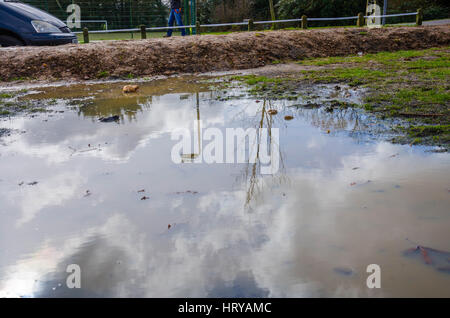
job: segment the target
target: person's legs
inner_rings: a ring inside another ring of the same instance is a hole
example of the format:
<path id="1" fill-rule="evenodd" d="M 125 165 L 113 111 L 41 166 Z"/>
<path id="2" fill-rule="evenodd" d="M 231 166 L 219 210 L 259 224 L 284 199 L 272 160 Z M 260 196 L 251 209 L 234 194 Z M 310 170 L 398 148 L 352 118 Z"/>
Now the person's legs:
<path id="1" fill-rule="evenodd" d="M 169 17 L 168 24 L 169 27 L 172 27 L 174 23 L 175 17 L 174 10 L 171 10 Z M 168 29 L 167 33 L 167 37 L 168 37 L 172 36 L 173 29 Z"/>
<path id="2" fill-rule="evenodd" d="M 178 10 L 173 10 L 178 26 L 183 26 L 183 23 L 181 15 L 181 9 L 176 9 Z M 186 34 L 185 28 L 181 28 L 181 35 L 183 36 L 187 35 Z"/>

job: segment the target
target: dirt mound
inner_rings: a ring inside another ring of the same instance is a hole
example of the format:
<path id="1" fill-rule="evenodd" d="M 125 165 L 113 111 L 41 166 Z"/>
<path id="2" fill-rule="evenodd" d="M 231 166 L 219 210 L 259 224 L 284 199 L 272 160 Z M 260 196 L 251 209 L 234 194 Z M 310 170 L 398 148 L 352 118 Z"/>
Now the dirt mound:
<path id="1" fill-rule="evenodd" d="M 129 41 L 100 42 L 83 45 L 70 45 L 58 47 L 29 47 L 0 49 L 0 81 L 10 81 L 16 79 L 40 80 L 83 79 L 92 79 L 106 77 L 169 75 L 177 73 L 188 73 L 233 70 L 259 67 L 277 60 L 296 60 L 308 57 L 319 57 L 355 54 L 359 52 L 370 53 L 409 49 L 421 49 L 440 46 L 448 46 L 450 42 L 450 28 L 446 26 L 433 26 L 429 27 L 408 27 L 373 29 L 369 30 L 356 28 L 342 29 L 302 30 L 262 32 L 243 32 L 224 35 L 210 35 Z"/>

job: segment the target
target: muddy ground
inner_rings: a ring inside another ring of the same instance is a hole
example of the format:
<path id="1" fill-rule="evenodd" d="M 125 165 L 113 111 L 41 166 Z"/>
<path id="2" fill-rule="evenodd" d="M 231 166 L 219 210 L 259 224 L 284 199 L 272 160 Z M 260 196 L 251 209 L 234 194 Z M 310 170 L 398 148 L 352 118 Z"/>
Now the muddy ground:
<path id="1" fill-rule="evenodd" d="M 32 47 L 0 49 L 0 82 L 39 80 L 43 81 L 72 80 L 85 80 L 103 78 L 130 78 L 146 76 L 233 70 L 260 67 L 277 61 L 296 60 L 312 57 L 338 56 L 356 54 L 360 52 L 367 53 L 413 49 L 420 49 L 450 45 L 450 29 L 446 26 L 429 26 L 425 27 L 406 27 L 373 29 L 369 30 L 365 28 L 306 30 L 293 30 L 262 32 L 242 32 L 225 35 L 210 35 L 129 41 L 102 42 L 79 45 L 71 45 L 56 47 Z"/>

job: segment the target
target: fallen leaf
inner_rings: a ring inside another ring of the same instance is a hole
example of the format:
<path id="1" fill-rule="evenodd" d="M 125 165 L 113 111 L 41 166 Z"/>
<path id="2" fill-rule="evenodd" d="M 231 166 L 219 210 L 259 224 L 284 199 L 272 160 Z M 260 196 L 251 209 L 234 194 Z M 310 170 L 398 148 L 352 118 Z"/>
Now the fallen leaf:
<path id="1" fill-rule="evenodd" d="M 140 199 L 143 200 L 148 200 L 149 198 L 150 197 L 144 196 Z"/>
<path id="2" fill-rule="evenodd" d="M 424 259 L 426 264 L 430 264 L 432 263 L 430 257 L 429 258 L 428 253 L 425 248 L 424 248 L 420 246 L 417 247 L 419 248 L 422 255 Z"/>
<path id="3" fill-rule="evenodd" d="M 420 245 L 416 245 L 416 247 L 408 249 L 404 252 L 404 256 L 413 257 L 420 259 L 427 265 L 431 266 L 438 271 L 446 273 L 450 273 L 450 252 L 438 250 L 424 246 Z M 415 245 L 415 243 L 407 239 L 409 241 Z"/>

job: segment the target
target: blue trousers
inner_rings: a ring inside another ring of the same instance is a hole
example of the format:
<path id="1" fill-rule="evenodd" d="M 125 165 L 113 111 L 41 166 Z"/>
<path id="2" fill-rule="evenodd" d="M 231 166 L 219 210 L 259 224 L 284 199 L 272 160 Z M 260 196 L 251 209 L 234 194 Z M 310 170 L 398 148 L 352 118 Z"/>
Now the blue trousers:
<path id="1" fill-rule="evenodd" d="M 183 26 L 183 22 L 181 16 L 181 9 L 171 9 L 168 24 L 169 27 L 172 27 L 174 23 L 174 20 L 176 20 L 178 26 Z M 181 28 L 181 35 L 183 36 L 187 35 L 186 34 L 185 28 Z M 167 34 L 169 37 L 172 35 L 173 29 L 168 29 Z"/>

